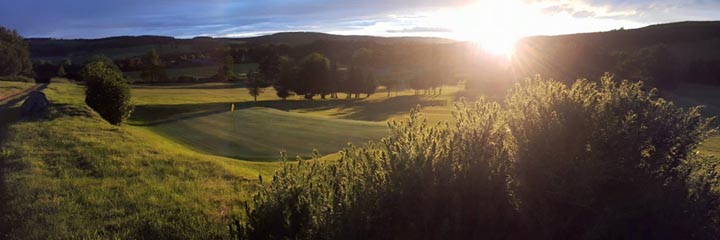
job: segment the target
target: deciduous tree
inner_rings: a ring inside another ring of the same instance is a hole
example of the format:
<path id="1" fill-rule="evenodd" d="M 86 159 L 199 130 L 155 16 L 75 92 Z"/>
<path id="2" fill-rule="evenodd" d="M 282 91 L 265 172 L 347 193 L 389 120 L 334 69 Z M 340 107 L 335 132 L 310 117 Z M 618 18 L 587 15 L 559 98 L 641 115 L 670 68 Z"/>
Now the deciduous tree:
<path id="1" fill-rule="evenodd" d="M 28 48 L 22 37 L 16 31 L 0 26 L 0 76 L 10 76 L 23 75 L 32 76 L 32 64 L 30 61 L 30 56 Z"/>

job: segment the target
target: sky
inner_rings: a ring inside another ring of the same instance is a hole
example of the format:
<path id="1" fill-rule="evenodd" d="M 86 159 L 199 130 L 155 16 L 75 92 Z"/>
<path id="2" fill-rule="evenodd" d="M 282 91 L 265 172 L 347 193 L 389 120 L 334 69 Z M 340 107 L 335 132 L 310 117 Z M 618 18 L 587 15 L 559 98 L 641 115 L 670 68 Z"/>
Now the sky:
<path id="1" fill-rule="evenodd" d="M 123 35 L 162 35 L 186 38 L 198 36 L 235 37 L 263 35 L 276 32 L 297 31 L 308 31 L 352 35 L 398 36 L 431 36 L 465 40 L 479 39 L 489 35 L 497 36 L 492 44 L 500 45 L 518 37 L 534 35 L 552 35 L 582 32 L 604 31 L 621 28 L 635 28 L 660 23 L 693 20 L 718 20 L 720 16 L 720 0 L 657 1 L 635 0 L 464 0 L 214 0 L 0 0 L 0 25 L 17 30 L 25 37 L 82 38 L 93 38 Z"/>

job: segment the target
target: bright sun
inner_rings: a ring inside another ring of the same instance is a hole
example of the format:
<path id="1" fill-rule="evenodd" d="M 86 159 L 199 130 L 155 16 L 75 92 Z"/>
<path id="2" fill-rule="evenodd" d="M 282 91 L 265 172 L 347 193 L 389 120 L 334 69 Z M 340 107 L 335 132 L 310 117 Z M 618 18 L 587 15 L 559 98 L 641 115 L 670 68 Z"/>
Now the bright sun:
<path id="1" fill-rule="evenodd" d="M 505 0 L 501 1 L 491 0 L 481 0 L 456 11 L 450 15 L 446 15 L 449 25 L 458 35 L 457 37 L 462 39 L 476 42 L 482 48 L 491 53 L 508 57 L 512 56 L 516 42 L 522 37 L 532 31 L 531 27 L 538 14 L 529 7 L 518 0 Z"/>

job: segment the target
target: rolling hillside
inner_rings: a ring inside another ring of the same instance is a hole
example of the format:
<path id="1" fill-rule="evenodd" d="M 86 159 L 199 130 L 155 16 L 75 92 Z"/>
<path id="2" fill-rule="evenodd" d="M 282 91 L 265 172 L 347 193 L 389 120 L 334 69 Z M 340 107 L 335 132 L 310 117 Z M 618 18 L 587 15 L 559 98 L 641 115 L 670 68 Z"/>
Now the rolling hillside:
<path id="1" fill-rule="evenodd" d="M 720 21 L 711 22 L 684 22 L 661 24 L 635 29 L 620 29 L 611 31 L 552 36 L 537 36 L 524 38 L 517 44 L 513 68 L 522 77 L 538 74 L 570 83 L 578 78 L 597 78 L 605 72 L 611 72 L 634 81 L 642 80 L 648 82 L 647 76 L 640 77 L 621 73 L 628 67 L 627 60 L 633 60 L 632 57 L 643 56 L 641 62 L 651 65 L 656 61 L 666 61 L 660 68 L 667 72 L 661 74 L 668 82 L 681 83 L 696 82 L 719 84 L 717 67 L 720 62 Z M 661 48 L 661 54 L 653 55 L 653 48 Z"/>
<path id="2" fill-rule="evenodd" d="M 257 163 L 198 153 L 163 138 L 144 128 L 128 126 L 121 127 L 110 125 L 83 104 L 81 87 L 73 84 L 51 84 L 45 91 L 53 105 L 48 116 L 39 120 L 15 122 L 1 132 L 8 137 L 1 143 L 0 160 L 1 170 L 0 194 L 0 239 L 132 239 L 141 236 L 150 239 L 224 238 L 227 234 L 226 225 L 231 217 L 241 213 L 241 202 L 256 191 L 257 175 L 269 175 L 279 167 L 280 163 Z M 16 107 L 1 111 L 2 117 L 17 114 Z"/>
<path id="3" fill-rule="evenodd" d="M 26 39 L 32 57 L 37 59 L 58 60 L 68 57 L 81 60 L 100 54 L 117 59 L 139 56 L 154 48 L 161 54 L 170 54 L 194 52 L 209 46 L 221 46 L 231 44 L 286 44 L 292 46 L 305 45 L 320 41 L 353 42 L 374 42 L 380 44 L 411 43 L 449 43 L 455 41 L 447 39 L 423 37 L 400 37 L 348 36 L 309 32 L 287 32 L 261 36 L 242 38 L 222 38 L 198 37 L 191 39 L 184 39 L 162 36 L 121 36 L 97 39 L 68 39 L 30 38 Z"/>

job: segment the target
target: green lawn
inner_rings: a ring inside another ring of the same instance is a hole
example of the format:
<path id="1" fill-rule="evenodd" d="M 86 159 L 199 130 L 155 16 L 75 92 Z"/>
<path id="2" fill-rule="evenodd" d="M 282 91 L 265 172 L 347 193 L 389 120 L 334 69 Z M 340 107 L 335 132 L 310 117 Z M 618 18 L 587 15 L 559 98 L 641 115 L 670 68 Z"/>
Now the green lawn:
<path id="1" fill-rule="evenodd" d="M 388 135 L 389 131 L 386 124 L 377 122 L 337 119 L 290 112 L 267 108 L 249 108 L 235 111 L 197 117 L 156 125 L 151 128 L 161 134 L 200 151 L 212 154 L 242 159 L 273 160 L 279 159 L 281 150 L 286 150 L 289 157 L 298 156 L 308 157 L 312 155 L 312 150 L 317 149 L 322 155 L 336 152 L 351 142 L 357 145 L 373 140 L 377 141 Z"/>

